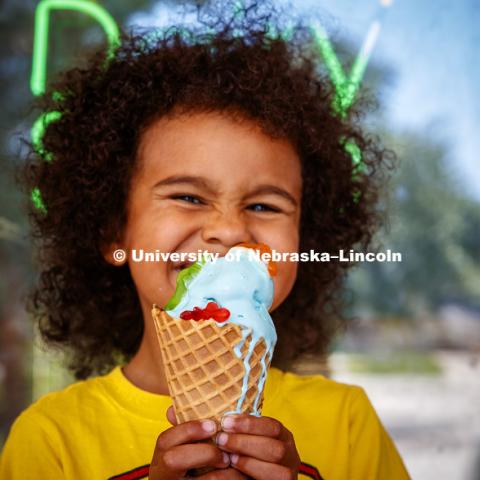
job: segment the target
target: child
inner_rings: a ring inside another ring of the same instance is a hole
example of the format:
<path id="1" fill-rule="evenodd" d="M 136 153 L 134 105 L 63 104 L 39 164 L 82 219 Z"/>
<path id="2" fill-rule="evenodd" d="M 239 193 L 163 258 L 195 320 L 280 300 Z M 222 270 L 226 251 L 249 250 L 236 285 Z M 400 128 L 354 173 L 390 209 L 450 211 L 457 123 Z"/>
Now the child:
<path id="1" fill-rule="evenodd" d="M 408 475 L 395 448 L 363 390 L 318 376 L 302 377 L 284 371 L 303 352 L 324 352 L 338 325 L 338 289 L 348 263 L 282 262 L 278 267 L 272 311 L 279 338 L 267 382 L 262 417 L 226 416 L 220 426 L 207 419 L 176 426 L 150 311 L 153 303 L 164 306 L 174 291 L 176 276 L 186 264 L 167 262 L 133 262 L 132 249 L 148 252 L 196 252 L 204 249 L 222 255 L 238 242 L 265 243 L 278 252 L 322 251 L 334 254 L 358 244 L 366 248 L 379 220 L 375 208 L 379 180 L 372 175 L 386 164 L 386 154 L 351 120 L 342 120 L 331 111 L 332 87 L 319 75 L 317 54 L 308 42 L 308 30 L 300 25 L 290 41 L 268 34 L 275 18 L 251 5 L 233 19 L 207 22 L 217 33 L 193 37 L 170 30 L 156 40 L 140 35 L 123 36 L 121 45 L 107 66 L 102 52 L 93 56 L 87 68 L 67 71 L 42 99 L 43 111 L 60 111 L 61 117 L 46 128 L 42 147 L 54 157 L 48 162 L 35 152 L 23 172 L 27 188 L 39 187 L 47 211 L 32 209 L 34 232 L 39 241 L 40 279 L 31 303 L 44 340 L 67 349 L 78 382 L 61 391 L 46 395 L 23 412 L 14 423 L 0 460 L 1 479 L 182 479 L 194 468 L 213 467 L 202 479 L 408 479 Z M 345 139 L 353 139 L 362 151 L 365 170 L 354 178 L 352 160 L 344 148 Z M 126 260 L 119 259 L 119 250 L 127 252 Z"/>

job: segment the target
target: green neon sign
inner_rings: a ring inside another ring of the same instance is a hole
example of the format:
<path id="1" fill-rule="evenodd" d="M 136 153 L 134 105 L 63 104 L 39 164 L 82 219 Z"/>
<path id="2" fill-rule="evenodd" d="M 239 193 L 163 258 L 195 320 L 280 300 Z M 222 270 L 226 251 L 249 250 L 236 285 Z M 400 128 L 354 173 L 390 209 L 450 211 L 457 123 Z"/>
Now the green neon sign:
<path id="1" fill-rule="evenodd" d="M 67 10 L 79 12 L 93 17 L 102 27 L 105 32 L 109 42 L 108 55 L 109 59 L 113 57 L 115 49 L 118 44 L 119 32 L 116 22 L 106 10 L 97 4 L 87 0 L 43 0 L 38 5 L 35 12 L 35 21 L 34 40 L 32 64 L 32 72 L 30 86 L 32 93 L 37 96 L 43 94 L 45 90 L 46 80 L 46 74 L 50 15 L 51 11 L 58 10 Z"/>
<path id="2" fill-rule="evenodd" d="M 344 119 L 353 102 L 358 91 L 380 30 L 380 24 L 378 20 L 373 22 L 368 32 L 360 51 L 356 57 L 353 64 L 349 76 L 345 73 L 325 30 L 318 22 L 312 28 L 317 47 L 325 62 L 331 80 L 335 88 L 335 95 L 332 107 L 336 113 Z M 357 179 L 359 174 L 365 170 L 365 165 L 362 161 L 362 155 L 360 149 L 353 140 L 349 139 L 343 142 L 345 150 L 350 154 L 354 165 L 353 176 L 353 180 Z M 353 199 L 356 204 L 360 199 L 361 195 L 359 191 L 353 191 Z"/>
<path id="3" fill-rule="evenodd" d="M 102 7 L 90 1 L 84 0 L 42 0 L 38 5 L 35 12 L 34 40 L 32 62 L 32 70 L 30 82 L 31 92 L 36 96 L 41 95 L 45 92 L 46 86 L 50 13 L 55 10 L 67 10 L 79 12 L 93 17 L 102 27 L 108 39 L 108 48 L 107 61 L 113 58 L 116 49 L 119 44 L 119 30 L 113 17 Z M 52 161 L 51 153 L 45 151 L 42 141 L 43 135 L 48 124 L 60 118 L 61 114 L 57 111 L 43 113 L 35 122 L 31 130 L 31 139 L 36 150 L 46 161 Z M 36 208 L 45 213 L 47 211 L 38 188 L 34 188 L 31 193 L 31 198 Z M 53 99 L 62 100 L 61 92 L 54 92 Z"/>
<path id="4" fill-rule="evenodd" d="M 60 112 L 56 111 L 53 111 L 44 113 L 35 121 L 31 130 L 31 136 L 32 142 L 35 146 L 37 152 L 48 161 L 52 160 L 52 154 L 44 150 L 42 139 L 47 125 L 51 122 L 60 118 L 61 116 Z"/>
<path id="5" fill-rule="evenodd" d="M 115 51 L 119 44 L 119 29 L 114 19 L 104 8 L 89 0 L 43 0 L 38 4 L 35 14 L 35 24 L 31 79 L 30 86 L 32 93 L 37 96 L 43 94 L 46 88 L 48 48 L 50 13 L 55 10 L 69 10 L 83 13 L 92 17 L 102 26 L 108 40 L 107 62 L 114 57 Z M 335 88 L 335 96 L 332 106 L 334 112 L 344 118 L 353 103 L 368 63 L 380 26 L 378 22 L 374 22 L 361 49 L 354 62 L 349 76 L 346 75 L 326 32 L 321 25 L 317 23 L 311 27 L 316 45 L 326 64 L 329 76 Z M 47 125 L 61 117 L 60 111 L 45 112 L 35 121 L 31 131 L 32 142 L 37 152 L 47 161 L 52 161 L 52 154 L 44 149 L 42 139 Z M 351 140 L 347 139 L 343 143 L 345 149 L 350 155 L 354 164 L 353 179 L 364 170 L 360 148 Z M 38 188 L 34 188 L 31 193 L 32 201 L 37 208 L 45 213 L 47 210 L 42 200 L 41 193 Z M 283 31 L 278 33 L 287 42 L 293 36 L 294 30 L 293 26 L 288 26 Z M 61 92 L 54 92 L 53 98 L 59 100 L 63 98 Z M 358 203 L 360 196 L 359 192 L 353 192 L 354 201 Z M 234 15 L 238 14 L 242 2 L 238 2 Z M 275 36 L 273 28 L 268 35 Z"/>

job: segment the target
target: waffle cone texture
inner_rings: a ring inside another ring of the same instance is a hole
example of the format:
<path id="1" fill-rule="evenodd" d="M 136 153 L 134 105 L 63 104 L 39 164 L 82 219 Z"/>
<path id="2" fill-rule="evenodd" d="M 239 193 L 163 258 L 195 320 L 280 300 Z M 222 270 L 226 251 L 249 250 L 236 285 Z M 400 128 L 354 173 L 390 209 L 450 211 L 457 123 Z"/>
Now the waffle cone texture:
<path id="1" fill-rule="evenodd" d="M 241 359 L 233 349 L 243 341 L 242 326 L 231 323 L 220 326 L 213 319 L 196 321 L 173 318 L 163 310 L 154 305 L 152 311 L 152 315 L 158 336 L 165 372 L 177 419 L 181 423 L 191 420 L 211 418 L 219 422 L 226 412 L 253 413 L 262 371 L 261 361 L 266 353 L 266 345 L 263 339 L 258 341 L 248 362 L 250 368 L 246 397 L 238 411 L 238 402 L 242 394 L 242 387 L 246 370 L 244 363 L 252 341 L 252 334 L 248 333 L 240 351 Z M 258 401 L 257 410 L 261 411 L 263 396 L 262 390 Z M 267 357 L 264 362 L 268 371 L 271 358 Z"/>

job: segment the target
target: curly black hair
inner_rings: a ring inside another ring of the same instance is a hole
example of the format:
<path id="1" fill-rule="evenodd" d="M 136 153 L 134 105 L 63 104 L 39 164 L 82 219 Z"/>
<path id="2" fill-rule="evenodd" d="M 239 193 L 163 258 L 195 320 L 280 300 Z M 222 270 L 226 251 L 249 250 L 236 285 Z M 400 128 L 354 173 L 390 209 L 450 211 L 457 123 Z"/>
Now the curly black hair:
<path id="1" fill-rule="evenodd" d="M 335 90 L 323 71 L 310 29 L 298 18 L 289 39 L 281 35 L 283 14 L 271 5 L 251 3 L 233 15 L 229 1 L 199 9 L 199 26 L 151 31 L 122 31 L 120 45 L 108 62 L 105 50 L 91 52 L 85 65 L 65 71 L 34 104 L 43 112 L 58 111 L 62 116 L 48 125 L 43 136 L 43 153 L 25 140 L 30 149 L 20 175 L 27 192 L 38 186 L 48 213 L 29 205 L 40 275 L 27 307 L 38 321 L 39 330 L 46 343 L 64 348 L 69 354 L 70 367 L 77 379 L 107 372 L 113 365 L 129 359 L 139 348 L 144 326 L 138 296 L 127 265 L 120 268 L 108 264 L 101 253 L 101 246 L 115 241 L 120 236 L 126 220 L 126 204 L 137 161 L 137 149 L 142 133 L 155 121 L 181 107 L 183 112 L 222 111 L 255 121 L 269 137 L 289 139 L 301 159 L 303 184 L 300 227 L 301 251 L 315 250 L 334 254 L 355 247 L 367 248 L 382 218 L 378 205 L 379 189 L 391 157 L 376 138 L 365 133 L 361 125 L 361 106 L 357 103 L 344 119 L 331 108 Z M 339 291 L 346 271 L 353 264 L 336 262 L 321 263 L 301 262 L 297 280 L 289 297 L 273 314 L 279 338 L 272 364 L 285 369 L 304 352 L 325 353 L 333 336 L 345 323 Z M 347 139 L 355 142 L 362 152 L 364 171 L 355 175 L 352 159 L 344 144 Z M 45 151 L 54 157 L 45 162 Z"/>

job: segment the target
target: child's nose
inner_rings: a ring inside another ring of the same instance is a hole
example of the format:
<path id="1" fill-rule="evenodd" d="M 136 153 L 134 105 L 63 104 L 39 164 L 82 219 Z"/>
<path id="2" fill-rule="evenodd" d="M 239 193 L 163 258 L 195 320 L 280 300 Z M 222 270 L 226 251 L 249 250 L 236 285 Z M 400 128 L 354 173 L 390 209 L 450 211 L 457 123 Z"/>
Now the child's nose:
<path id="1" fill-rule="evenodd" d="M 242 242 L 249 242 L 253 241 L 246 222 L 242 215 L 231 212 L 215 212 L 204 225 L 202 231 L 202 238 L 205 242 L 212 243 L 219 243 L 227 247 L 231 247 Z"/>

